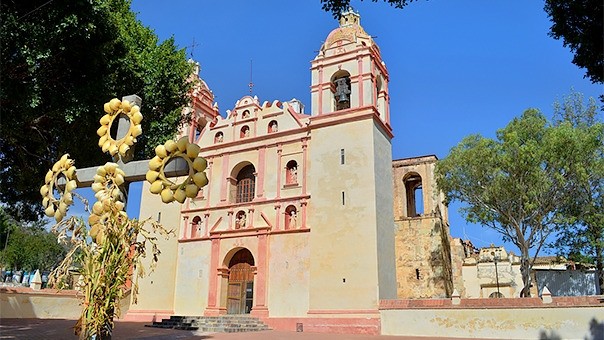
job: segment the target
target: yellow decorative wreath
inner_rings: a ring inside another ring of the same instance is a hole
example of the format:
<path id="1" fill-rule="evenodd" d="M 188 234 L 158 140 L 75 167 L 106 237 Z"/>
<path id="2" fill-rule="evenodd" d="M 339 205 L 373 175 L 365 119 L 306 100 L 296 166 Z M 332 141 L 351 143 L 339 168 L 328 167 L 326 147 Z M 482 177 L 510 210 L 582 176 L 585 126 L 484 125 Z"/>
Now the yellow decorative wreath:
<path id="1" fill-rule="evenodd" d="M 160 194 L 161 198 L 164 203 L 169 203 L 175 200 L 180 203 L 183 203 L 187 197 L 192 198 L 196 197 L 200 189 L 209 182 L 204 171 L 207 167 L 207 163 L 205 159 L 199 156 L 200 149 L 198 145 L 189 143 L 187 136 L 180 138 L 176 143 L 172 140 L 168 140 L 164 145 L 160 145 L 155 148 L 156 156 L 149 161 L 149 170 L 146 175 L 147 182 L 151 183 L 150 192 L 154 194 Z M 178 157 L 183 158 L 189 164 L 189 176 L 181 183 L 175 183 L 166 177 L 164 171 L 165 166 L 173 159 Z"/>
<path id="2" fill-rule="evenodd" d="M 89 217 L 88 221 L 91 228 L 90 235 L 98 245 L 104 240 L 106 220 L 111 217 L 113 212 L 117 212 L 117 215 L 127 219 L 127 214 L 123 211 L 125 206 L 123 202 L 123 196 L 119 186 L 123 184 L 125 175 L 124 171 L 120 169 L 116 163 L 108 162 L 103 166 L 99 167 L 94 178 L 94 182 L 91 186 L 97 200 L 92 208 L 92 213 Z"/>
<path id="3" fill-rule="evenodd" d="M 97 134 L 100 138 L 98 144 L 101 148 L 103 152 L 108 152 L 112 157 L 118 153 L 124 157 L 126 153 L 136 141 L 136 138 L 142 134 L 142 128 L 140 124 L 143 118 L 139 106 L 133 105 L 127 100 L 121 101 L 115 98 L 104 104 L 104 110 L 106 114 L 100 119 L 101 127 L 97 130 Z M 121 114 L 126 115 L 130 121 L 130 126 L 128 131 L 125 136 L 117 140 L 111 137 L 111 127 L 114 121 Z"/>
<path id="4" fill-rule="evenodd" d="M 45 214 L 50 217 L 54 217 L 57 223 L 61 221 L 66 215 L 69 205 L 73 204 L 72 192 L 77 186 L 75 178 L 76 167 L 74 165 L 74 160 L 69 159 L 69 154 L 64 154 L 53 166 L 51 170 L 48 171 L 45 177 L 45 183 L 40 189 L 40 194 L 43 196 L 42 203 L 45 209 Z M 60 177 L 64 177 L 66 182 L 66 183 L 62 191 L 57 182 Z M 60 196 L 58 200 L 54 195 L 54 189 L 56 188 Z"/>

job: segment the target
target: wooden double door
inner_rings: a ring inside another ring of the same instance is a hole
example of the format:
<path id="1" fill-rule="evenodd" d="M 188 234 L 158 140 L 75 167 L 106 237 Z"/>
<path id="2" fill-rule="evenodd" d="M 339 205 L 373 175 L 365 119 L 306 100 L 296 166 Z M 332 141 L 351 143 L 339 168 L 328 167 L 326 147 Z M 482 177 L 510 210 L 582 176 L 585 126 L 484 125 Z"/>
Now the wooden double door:
<path id="1" fill-rule="evenodd" d="M 229 267 L 229 278 L 227 294 L 227 314 L 249 314 L 253 306 L 253 290 L 254 282 L 253 257 L 246 249 L 243 249 L 234 255 Z"/>

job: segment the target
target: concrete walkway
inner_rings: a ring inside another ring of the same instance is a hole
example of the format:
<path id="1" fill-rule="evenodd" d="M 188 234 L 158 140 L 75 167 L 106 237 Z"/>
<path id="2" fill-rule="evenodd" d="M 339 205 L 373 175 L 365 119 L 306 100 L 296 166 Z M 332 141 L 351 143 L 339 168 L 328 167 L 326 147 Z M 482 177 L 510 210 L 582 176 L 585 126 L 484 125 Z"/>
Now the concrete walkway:
<path id="1" fill-rule="evenodd" d="M 425 340 L 431 338 L 425 337 L 385 336 L 351 335 L 285 332 L 281 331 L 269 331 L 238 333 L 206 333 L 190 331 L 144 327 L 145 323 L 127 322 L 121 322 L 117 321 L 115 326 L 113 340 L 128 339 L 162 340 L 181 339 L 241 340 L 321 340 L 340 339 L 363 340 Z M 0 339 L 53 339 L 62 340 L 77 339 L 73 332 L 75 320 L 53 319 L 0 319 Z M 438 339 L 460 339 L 443 337 Z"/>

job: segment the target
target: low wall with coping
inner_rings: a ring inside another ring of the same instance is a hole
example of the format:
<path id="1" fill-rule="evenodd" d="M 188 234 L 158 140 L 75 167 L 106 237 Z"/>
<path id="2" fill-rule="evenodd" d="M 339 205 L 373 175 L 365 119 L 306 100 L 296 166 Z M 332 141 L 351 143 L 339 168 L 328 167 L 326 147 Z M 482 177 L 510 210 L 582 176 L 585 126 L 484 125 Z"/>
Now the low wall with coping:
<path id="1" fill-rule="evenodd" d="M 449 299 L 411 300 L 384 300 L 380 301 L 381 335 L 401 335 L 412 336 L 502 339 L 530 339 L 549 338 L 576 339 L 604 339 L 604 296 L 584 296 L 582 297 L 551 297 L 551 303 L 545 303 L 539 298 L 479 299 L 458 299 L 455 304 Z"/>
<path id="2" fill-rule="evenodd" d="M 75 320 L 79 318 L 82 310 L 81 304 L 83 297 L 82 293 L 74 290 L 63 290 L 49 289 L 35 290 L 25 287 L 2 287 L 0 290 L 0 318 L 28 318 L 51 319 L 71 319 Z M 121 311 L 121 315 L 124 315 L 128 310 L 130 299 L 129 292 L 120 303 Z"/>

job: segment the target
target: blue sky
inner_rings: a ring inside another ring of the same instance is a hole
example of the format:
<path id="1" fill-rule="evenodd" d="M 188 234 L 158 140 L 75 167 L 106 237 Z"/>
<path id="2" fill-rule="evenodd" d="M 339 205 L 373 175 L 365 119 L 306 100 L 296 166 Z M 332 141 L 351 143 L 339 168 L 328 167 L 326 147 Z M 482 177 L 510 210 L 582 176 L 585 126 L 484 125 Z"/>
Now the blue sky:
<path id="1" fill-rule="evenodd" d="M 398 10 L 382 2 L 353 1 L 352 5 L 361 14 L 361 24 L 379 45 L 390 76 L 391 117 L 395 136 L 392 142 L 394 159 L 432 154 L 442 159 L 466 135 L 477 133 L 493 138 L 495 131 L 528 108 L 537 108 L 549 116 L 552 111 L 552 102 L 574 89 L 588 96 L 596 97 L 604 91 L 583 78 L 584 71 L 572 64 L 572 54 L 562 43 L 547 36 L 551 24 L 543 10 L 544 1 L 492 0 L 420 1 Z M 238 99 L 249 93 L 250 60 L 253 60 L 254 93 L 262 101 L 300 99 L 306 106 L 306 112 L 310 112 L 310 62 L 331 30 L 338 26 L 331 14 L 322 11 L 320 1 L 257 1 L 133 0 L 132 7 L 142 22 L 153 29 L 162 40 L 173 36 L 178 46 L 188 47 L 194 58 L 201 63 L 201 76 L 214 92 L 222 114 L 233 107 Z M 468 225 L 458 213 L 459 204 L 453 204 L 449 209 L 452 236 L 470 238 L 476 246 L 483 247 L 491 243 L 502 244 L 500 235 L 484 227 Z M 130 195 L 129 216 L 136 216 L 141 185 L 135 185 Z M 505 245 L 512 250 L 516 247 Z"/>

